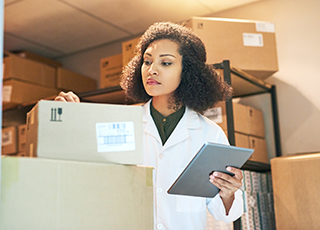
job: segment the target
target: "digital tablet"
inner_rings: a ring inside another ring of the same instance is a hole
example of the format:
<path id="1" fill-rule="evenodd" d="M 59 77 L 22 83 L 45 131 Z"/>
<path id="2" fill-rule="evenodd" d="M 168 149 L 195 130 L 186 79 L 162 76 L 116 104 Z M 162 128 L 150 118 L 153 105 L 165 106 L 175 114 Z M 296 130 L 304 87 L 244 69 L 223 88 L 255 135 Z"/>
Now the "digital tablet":
<path id="1" fill-rule="evenodd" d="M 207 142 L 203 145 L 195 156 L 176 180 L 168 190 L 168 194 L 185 195 L 191 196 L 206 197 L 211 198 L 215 196 L 219 191 L 219 189 L 209 181 L 209 175 L 214 171 L 218 171 L 226 173 L 233 176 L 232 173 L 228 172 L 225 167 L 230 166 L 240 168 L 245 163 L 252 154 L 254 150 L 252 149 L 238 147 Z"/>

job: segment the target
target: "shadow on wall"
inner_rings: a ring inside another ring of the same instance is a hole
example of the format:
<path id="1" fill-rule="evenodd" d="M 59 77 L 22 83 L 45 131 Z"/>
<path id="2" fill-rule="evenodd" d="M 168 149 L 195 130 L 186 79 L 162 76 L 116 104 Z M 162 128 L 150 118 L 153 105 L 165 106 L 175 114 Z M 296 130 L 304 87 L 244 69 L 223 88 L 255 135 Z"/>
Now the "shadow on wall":
<path id="1" fill-rule="evenodd" d="M 304 96 L 297 88 L 282 81 L 277 77 L 273 76 L 266 81 L 277 86 L 277 93 L 280 128 L 282 151 L 283 155 L 306 152 L 313 152 L 320 151 L 320 144 L 319 140 L 320 132 L 320 109 L 316 106 L 314 102 Z M 310 84 L 307 81 L 306 84 Z"/>

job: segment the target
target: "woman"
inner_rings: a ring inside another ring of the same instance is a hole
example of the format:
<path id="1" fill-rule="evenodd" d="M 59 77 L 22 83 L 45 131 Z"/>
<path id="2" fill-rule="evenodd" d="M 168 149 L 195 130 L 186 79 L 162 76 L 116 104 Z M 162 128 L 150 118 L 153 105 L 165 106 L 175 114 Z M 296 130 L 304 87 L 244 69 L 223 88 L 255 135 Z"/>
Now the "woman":
<path id="1" fill-rule="evenodd" d="M 218 101 L 225 100 L 231 93 L 231 88 L 223 82 L 211 66 L 206 64 L 206 53 L 204 45 L 198 36 L 188 29 L 180 25 L 168 22 L 154 23 L 142 36 L 136 48 L 136 55 L 123 70 L 121 84 L 128 97 L 138 102 L 144 102 L 144 113 L 143 117 L 144 127 L 144 160 L 143 165 L 155 167 L 154 178 L 154 228 L 174 230 L 183 229 L 206 229 L 206 206 L 215 219 L 230 222 L 241 216 L 243 212 L 242 195 L 240 189 L 242 177 L 241 170 L 229 166 L 227 170 L 234 173 L 233 177 L 223 173 L 216 172 L 207 179 L 221 190 L 213 199 L 175 195 L 170 195 L 166 192 L 181 172 L 205 142 L 228 144 L 228 140 L 220 127 L 201 115 L 205 110 L 214 106 Z M 66 101 L 79 101 L 78 97 L 71 92 L 66 94 L 61 92 L 55 100 Z"/>

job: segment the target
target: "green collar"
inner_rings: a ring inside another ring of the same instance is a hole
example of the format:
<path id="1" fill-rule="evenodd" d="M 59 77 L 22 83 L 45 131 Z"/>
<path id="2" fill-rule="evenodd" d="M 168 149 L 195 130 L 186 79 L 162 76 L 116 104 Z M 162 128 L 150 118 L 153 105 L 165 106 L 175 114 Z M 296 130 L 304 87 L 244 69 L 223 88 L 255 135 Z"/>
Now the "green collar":
<path id="1" fill-rule="evenodd" d="M 152 105 L 152 103 L 150 103 L 150 112 L 153 119 L 155 123 L 161 139 L 163 146 L 181 119 L 185 111 L 185 106 L 183 106 L 177 111 L 173 113 L 166 117 L 159 113 Z"/>

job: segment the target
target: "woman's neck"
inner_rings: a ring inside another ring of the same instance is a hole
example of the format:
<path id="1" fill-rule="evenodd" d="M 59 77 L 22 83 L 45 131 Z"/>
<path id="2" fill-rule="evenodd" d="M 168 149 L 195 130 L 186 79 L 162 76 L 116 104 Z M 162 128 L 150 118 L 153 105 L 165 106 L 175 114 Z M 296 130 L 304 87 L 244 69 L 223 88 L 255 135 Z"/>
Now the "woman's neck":
<path id="1" fill-rule="evenodd" d="M 170 104 L 170 100 L 169 97 L 166 97 L 163 96 L 159 97 L 153 97 L 152 102 L 153 107 L 161 114 L 166 117 L 172 114 L 182 107 L 182 105 L 179 105 L 178 109 L 174 108 L 177 107 L 173 104 Z"/>

